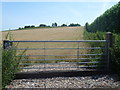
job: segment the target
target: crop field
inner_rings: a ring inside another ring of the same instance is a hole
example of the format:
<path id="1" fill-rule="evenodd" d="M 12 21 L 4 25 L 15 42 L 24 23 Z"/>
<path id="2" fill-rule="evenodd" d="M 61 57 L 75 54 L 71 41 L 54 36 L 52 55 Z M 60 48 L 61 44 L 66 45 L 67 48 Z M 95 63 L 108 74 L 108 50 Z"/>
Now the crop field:
<path id="1" fill-rule="evenodd" d="M 10 33 L 13 38 L 13 40 L 83 40 L 83 37 L 84 27 L 61 27 L 57 28 L 52 28 L 38 29 L 22 30 L 14 31 L 10 31 Z M 43 47 L 48 48 L 60 48 L 64 47 L 65 48 L 70 48 L 77 47 L 78 43 L 64 42 L 49 42 L 45 43 L 41 42 L 36 43 L 38 42 L 32 43 L 28 42 L 24 43 L 26 42 L 22 43 L 18 43 L 18 48 L 45 48 Z M 76 50 L 54 50 L 50 51 L 52 50 L 46 50 L 48 51 L 44 53 L 44 50 L 27 50 L 26 53 L 30 55 L 37 54 L 35 55 L 40 54 L 55 54 L 59 55 L 64 54 L 71 54 L 76 53 Z M 7 36 L 8 31 L 4 32 L 2 32 L 2 35 L 4 41 L 6 34 Z M 84 43 L 80 43 L 79 45 L 83 47 L 84 45 L 85 47 Z"/>
<path id="2" fill-rule="evenodd" d="M 49 28 L 35 29 L 19 30 L 14 31 L 10 31 L 10 33 L 11 33 L 14 40 L 78 40 L 83 39 L 83 35 L 84 27 L 58 27 L 56 28 Z M 2 31 L 2 38 L 4 41 L 6 34 L 7 36 L 8 31 L 4 31 L 3 33 Z"/>

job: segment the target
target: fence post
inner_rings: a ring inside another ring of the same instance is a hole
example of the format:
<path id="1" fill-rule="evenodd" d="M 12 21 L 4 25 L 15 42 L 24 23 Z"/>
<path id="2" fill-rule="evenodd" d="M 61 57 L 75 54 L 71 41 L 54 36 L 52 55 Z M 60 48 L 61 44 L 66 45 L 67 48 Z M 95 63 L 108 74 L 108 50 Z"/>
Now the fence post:
<path id="1" fill-rule="evenodd" d="M 12 46 L 12 42 L 11 42 L 8 40 L 4 40 L 3 43 L 3 48 L 6 49 L 11 47 Z"/>
<path id="2" fill-rule="evenodd" d="M 106 50 L 107 58 L 106 56 L 107 60 L 107 69 L 110 71 L 112 63 L 111 53 L 111 49 L 113 46 L 113 41 L 114 43 L 113 38 L 113 36 L 111 32 L 107 32 L 106 35 L 106 43 L 107 41 L 106 46 Z"/>

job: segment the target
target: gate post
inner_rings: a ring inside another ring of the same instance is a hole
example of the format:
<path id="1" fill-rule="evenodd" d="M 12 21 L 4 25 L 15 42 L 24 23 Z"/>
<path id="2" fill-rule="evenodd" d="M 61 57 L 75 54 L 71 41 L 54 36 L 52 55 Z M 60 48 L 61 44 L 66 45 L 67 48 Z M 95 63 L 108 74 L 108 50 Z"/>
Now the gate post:
<path id="1" fill-rule="evenodd" d="M 107 32 L 106 35 L 106 51 L 107 57 L 106 55 L 107 63 L 107 69 L 110 71 L 112 64 L 111 50 L 111 49 L 113 46 L 114 41 L 113 40 L 113 36 L 111 32 Z"/>
<path id="2" fill-rule="evenodd" d="M 11 42 L 8 40 L 4 40 L 3 43 L 3 49 L 6 49 L 11 47 L 12 46 L 12 42 Z"/>

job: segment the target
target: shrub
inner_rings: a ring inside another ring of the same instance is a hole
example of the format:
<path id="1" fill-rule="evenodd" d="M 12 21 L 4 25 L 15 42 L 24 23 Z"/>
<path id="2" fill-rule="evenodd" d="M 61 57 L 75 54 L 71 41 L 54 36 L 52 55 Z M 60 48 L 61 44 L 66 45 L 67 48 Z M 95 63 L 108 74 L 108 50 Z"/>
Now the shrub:
<path id="1" fill-rule="evenodd" d="M 111 56 L 112 54 L 112 70 L 114 73 L 118 73 L 120 77 L 120 38 L 119 34 L 117 35 L 116 33 L 115 38 L 116 38 L 114 46 L 111 51 L 112 51 L 111 54 L 112 52 Z"/>
<path id="2" fill-rule="evenodd" d="M 114 34 L 115 38 L 115 42 L 112 48 L 111 49 L 112 64 L 112 65 L 111 69 L 113 73 L 117 73 L 119 76 L 120 78 L 120 34 Z M 92 33 L 85 31 L 84 34 L 84 38 L 88 40 L 100 40 L 105 39 L 105 32 L 101 32 L 97 31 L 96 33 Z M 96 43 L 90 43 L 88 44 L 92 47 L 97 45 Z M 104 46 L 102 44 L 98 44 L 101 46 Z M 91 52 L 94 53 L 94 51 Z"/>
<path id="3" fill-rule="evenodd" d="M 12 47 L 5 49 L 2 48 L 4 47 L 1 48 L 2 52 L 2 88 L 6 88 L 4 87 L 9 84 L 12 80 L 13 78 L 14 80 L 15 74 L 19 69 L 19 66 L 18 66 L 23 54 L 24 54 L 25 51 L 21 52 L 21 55 L 20 53 L 18 58 L 17 54 L 17 50 L 15 48 L 18 46 L 12 46 Z M 6 39 L 12 39 L 10 37 L 10 33 L 8 33 L 6 37 Z"/>

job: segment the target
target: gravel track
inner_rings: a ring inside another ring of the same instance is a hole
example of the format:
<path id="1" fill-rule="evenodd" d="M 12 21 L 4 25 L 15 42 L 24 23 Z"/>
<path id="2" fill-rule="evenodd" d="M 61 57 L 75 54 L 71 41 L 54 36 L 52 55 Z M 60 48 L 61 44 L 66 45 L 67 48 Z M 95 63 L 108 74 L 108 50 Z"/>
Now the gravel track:
<path id="1" fill-rule="evenodd" d="M 11 84 L 5 87 L 7 88 L 114 88 L 120 86 L 120 81 L 118 80 L 118 76 L 116 75 L 91 75 L 93 76 L 88 76 L 72 77 L 59 77 L 49 78 L 33 79 L 18 79 L 14 80 L 10 83 Z M 73 64 L 65 63 L 67 64 L 51 65 L 45 65 L 49 67 L 51 66 L 56 67 L 61 66 L 59 67 L 67 66 L 65 67 L 70 66 L 75 66 L 77 65 Z M 28 70 L 26 71 L 28 72 L 35 70 L 38 71 L 42 71 L 45 69 L 34 69 L 30 69 Z M 34 65 L 32 66 L 28 66 L 31 67 L 44 67 L 40 65 Z M 55 68 L 53 69 L 47 69 L 44 71 L 49 70 L 47 71 L 53 70 L 58 70 L 56 69 Z M 70 71 L 71 70 L 78 70 L 75 68 L 69 68 Z M 69 69 L 64 68 L 60 69 L 58 69 L 59 70 L 68 70 Z M 27 70 L 23 70 L 22 72 L 27 72 L 25 71 Z"/>
<path id="2" fill-rule="evenodd" d="M 10 85 L 6 86 L 6 88 L 115 88 L 119 86 L 120 86 L 120 82 L 114 79 L 113 77 L 115 77 L 115 74 L 114 76 L 106 75 L 93 75 L 95 76 L 91 76 L 77 77 L 59 77 L 53 78 L 37 79 L 19 79 L 12 81 Z"/>

